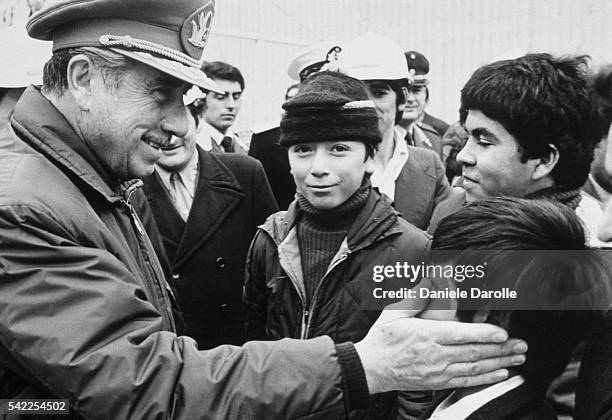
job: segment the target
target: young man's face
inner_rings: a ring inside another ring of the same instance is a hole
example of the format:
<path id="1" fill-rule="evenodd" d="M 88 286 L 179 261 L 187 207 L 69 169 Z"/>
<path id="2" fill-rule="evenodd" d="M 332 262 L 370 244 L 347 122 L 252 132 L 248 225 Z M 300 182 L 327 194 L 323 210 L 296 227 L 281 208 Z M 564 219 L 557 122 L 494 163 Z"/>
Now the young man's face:
<path id="1" fill-rule="evenodd" d="M 457 161 L 462 165 L 463 187 L 467 194 L 467 201 L 469 202 L 488 197 L 503 196 L 520 197 L 533 191 L 532 175 L 536 165 L 539 160 L 531 159 L 524 163 L 521 162 L 521 154 L 518 142 L 501 124 L 485 116 L 480 110 L 469 110 L 465 126 L 470 135 L 464 147 L 457 156 Z"/>
<path id="2" fill-rule="evenodd" d="M 373 169 L 372 157 L 366 157 L 366 148 L 364 143 L 356 141 L 322 141 L 297 144 L 290 147 L 288 153 L 291 170 L 298 190 L 316 209 L 332 209 L 342 204 L 358 190 L 361 185 L 365 173 L 372 173 Z"/>
<path id="3" fill-rule="evenodd" d="M 388 84 L 383 81 L 365 81 L 368 88 L 368 95 L 374 103 L 378 115 L 379 127 L 379 131 L 383 134 L 394 127 L 397 108 L 397 98 L 396 93 L 392 90 Z"/>
<path id="4" fill-rule="evenodd" d="M 158 162 L 158 165 L 170 172 L 177 172 L 183 169 L 188 164 L 196 150 L 196 129 L 195 120 L 190 111 L 186 109 L 189 123 L 189 127 L 186 135 L 182 137 L 172 136 L 171 143 L 167 146 L 162 148 L 162 156 Z"/>
<path id="5" fill-rule="evenodd" d="M 406 103 L 402 117 L 402 122 L 409 124 L 418 120 L 424 112 L 427 101 L 427 87 L 425 86 L 412 85 L 407 88 Z"/>
<path id="6" fill-rule="evenodd" d="M 90 74 L 91 99 L 88 112 L 84 114 L 80 127 L 86 142 L 110 172 L 119 179 L 143 178 L 153 172 L 155 163 L 159 160 L 162 154 L 161 148 L 167 146 L 173 136 L 183 137 L 187 132 L 188 124 L 182 98 L 188 84 L 143 64 L 134 63 L 122 76 L 119 86 L 115 88 L 107 87 L 100 71 L 95 68 Z"/>
<path id="7" fill-rule="evenodd" d="M 203 115 L 203 119 L 222 133 L 225 133 L 229 127 L 233 125 L 241 106 L 242 90 L 238 82 L 219 79 L 213 79 L 214 81 L 225 94 L 220 94 L 212 92 L 207 93 L 205 100 L 205 107 Z"/>

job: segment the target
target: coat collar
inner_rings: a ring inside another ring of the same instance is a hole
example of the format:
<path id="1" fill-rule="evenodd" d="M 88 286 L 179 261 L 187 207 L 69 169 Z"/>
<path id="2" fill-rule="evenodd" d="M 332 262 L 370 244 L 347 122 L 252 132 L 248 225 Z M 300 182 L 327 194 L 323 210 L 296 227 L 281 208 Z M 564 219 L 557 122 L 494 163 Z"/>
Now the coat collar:
<path id="1" fill-rule="evenodd" d="M 159 222 L 162 235 L 167 239 L 175 243 L 177 249 L 172 262 L 175 269 L 180 266 L 205 242 L 217 231 L 231 212 L 244 197 L 243 191 L 234 175 L 226 165 L 219 158 L 210 152 L 205 151 L 197 145 L 197 152 L 199 156 L 199 173 L 197 187 L 188 219 L 183 224 L 156 174 L 147 180 L 145 190 L 152 205 L 171 219 L 164 221 L 169 225 L 179 226 L 183 229 L 174 230 L 174 236 L 170 230 L 163 227 L 163 222 Z"/>
<path id="2" fill-rule="evenodd" d="M 76 183 L 85 185 L 102 196 L 109 202 L 113 203 L 121 199 L 123 188 L 120 180 L 112 178 L 97 158 L 64 117 L 51 102 L 45 98 L 37 87 L 30 86 L 24 93 L 15 107 L 11 122 L 15 131 L 21 139 L 47 158 L 71 178 Z"/>
<path id="3" fill-rule="evenodd" d="M 347 241 L 349 252 L 355 252 L 389 236 L 402 233 L 397 220 L 399 213 L 393 209 L 391 201 L 385 196 L 378 193 L 375 189 L 371 188 L 369 197 L 364 206 L 349 229 L 347 236 Z M 282 212 L 276 217 L 270 217 L 261 228 L 269 234 L 278 246 L 282 242 L 299 219 L 301 211 L 297 205 L 297 200 L 294 200 L 286 212 Z"/>

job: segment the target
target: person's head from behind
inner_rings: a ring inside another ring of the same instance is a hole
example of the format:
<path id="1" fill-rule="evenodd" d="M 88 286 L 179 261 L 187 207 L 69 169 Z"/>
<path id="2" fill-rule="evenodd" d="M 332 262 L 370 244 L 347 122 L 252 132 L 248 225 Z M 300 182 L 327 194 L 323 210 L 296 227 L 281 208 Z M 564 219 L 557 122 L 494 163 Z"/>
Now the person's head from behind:
<path id="1" fill-rule="evenodd" d="M 188 127 L 182 95 L 192 83 L 203 88 L 217 89 L 200 69 L 199 61 L 205 44 L 214 6 L 211 1 L 205 4 L 197 0 L 187 0 L 171 7 L 165 2 L 150 0 L 139 0 L 120 3 L 101 0 L 91 0 L 84 7 L 83 2 L 55 2 L 31 17 L 28 23 L 28 33 L 34 38 L 53 41 L 54 54 L 46 64 L 43 73 L 43 93 L 68 120 L 112 177 L 120 179 L 142 178 L 152 173 L 156 162 L 173 135 L 181 137 L 186 134 Z M 192 38 L 195 44 L 182 41 L 182 35 L 201 22 L 205 24 Z M 122 36 L 115 36 L 118 18 L 122 18 Z M 168 29 L 159 33 L 160 26 Z"/>
<path id="2" fill-rule="evenodd" d="M 612 193 L 612 65 L 603 66 L 593 77 L 593 91 L 598 113 L 597 115 L 600 141 L 598 142 L 594 152 L 594 159 L 591 168 L 591 173 L 597 183 L 607 191 Z"/>
<path id="3" fill-rule="evenodd" d="M 242 103 L 242 96 L 245 86 L 244 78 L 238 68 L 224 62 L 216 61 L 205 63 L 201 68 L 218 86 L 223 93 L 207 92 L 203 102 L 202 117 L 206 122 L 222 133 L 226 132 L 228 128 L 234 124 Z"/>
<path id="4" fill-rule="evenodd" d="M 460 284 L 461 289 L 501 290 L 502 286 L 518 292 L 528 290 L 544 299 L 571 293 L 577 287 L 589 293 L 585 300 L 607 299 L 597 286 L 602 276 L 595 275 L 603 266 L 595 255 L 590 266 L 584 260 L 576 270 L 568 270 L 568 260 L 579 261 L 585 256 L 584 252 L 576 256 L 571 251 L 586 251 L 584 228 L 573 211 L 567 207 L 543 200 L 530 200 L 506 197 L 485 199 L 469 204 L 455 213 L 443 219 L 433 236 L 431 252 L 451 251 L 462 264 L 481 264 L 486 261 L 486 277 L 467 279 Z M 529 310 L 518 303 L 501 299 L 478 302 L 458 299 L 457 318 L 464 322 L 485 322 L 498 325 L 507 330 L 510 336 L 524 339 L 529 347 L 525 364 L 512 369 L 544 392 L 551 381 L 563 371 L 574 347 L 587 333 L 601 312 L 589 311 L 590 306 L 585 306 L 585 310 L 565 310 L 551 306 L 546 310 Z M 554 251 L 566 250 L 561 259 L 549 257 L 553 254 L 539 251 Z"/>
<path id="5" fill-rule="evenodd" d="M 354 39 L 344 47 L 340 59 L 340 70 L 350 76 L 365 82 L 368 87 L 368 93 L 370 98 L 375 104 L 379 119 L 379 129 L 384 137 L 388 136 L 392 131 L 396 123 L 400 121 L 405 104 L 406 84 L 410 77 L 405 57 L 399 46 L 391 39 L 377 34 L 367 33 Z"/>
<path id="6" fill-rule="evenodd" d="M 494 196 L 513 196 L 518 197 L 553 186 L 562 190 L 573 190 L 581 187 L 586 180 L 593 155 L 593 148 L 597 138 L 597 131 L 594 122 L 595 113 L 591 97 L 585 57 L 554 57 L 548 54 L 528 54 L 522 57 L 492 63 L 477 69 L 461 91 L 460 118 L 470 135 L 465 146 L 456 158 L 463 166 L 464 186 L 468 201 Z"/>
<path id="7" fill-rule="evenodd" d="M 373 104 L 368 98 L 366 88 L 362 82 L 340 73 L 325 71 L 310 76 L 305 81 L 297 95 L 282 106 L 285 112 L 281 121 L 281 133 L 280 144 L 288 149 L 289 161 L 298 192 L 317 209 L 330 209 L 338 207 L 354 194 L 373 171 L 373 158 L 381 138 L 378 130 L 377 115 Z"/>

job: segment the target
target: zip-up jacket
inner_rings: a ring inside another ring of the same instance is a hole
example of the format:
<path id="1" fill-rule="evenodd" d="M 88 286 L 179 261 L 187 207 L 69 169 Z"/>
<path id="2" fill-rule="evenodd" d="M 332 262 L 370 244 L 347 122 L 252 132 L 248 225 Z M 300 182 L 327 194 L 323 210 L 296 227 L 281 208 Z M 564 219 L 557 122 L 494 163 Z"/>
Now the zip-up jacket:
<path id="1" fill-rule="evenodd" d="M 244 297 L 245 328 L 248 339 L 279 339 L 285 337 L 304 339 L 328 334 L 336 342 L 361 340 L 380 314 L 380 310 L 366 303 L 364 297 L 371 294 L 376 284 L 373 280 L 371 270 L 374 265 L 394 265 L 405 262 L 416 265 L 426 261 L 429 244 L 429 236 L 400 217 L 398 212 L 393 209 L 388 198 L 379 194 L 375 189 L 370 189 L 370 195 L 349 230 L 347 235 L 314 292 L 311 302 L 307 305 L 296 227 L 301 211 L 294 201 L 286 212 L 281 211 L 269 217 L 265 224 L 260 226 L 251 245 L 247 261 Z M 404 286 L 410 288 L 414 283 L 406 281 Z M 373 401 L 372 411 L 379 409 Z"/>
<path id="2" fill-rule="evenodd" d="M 61 113 L 35 88 L 28 88 L 17 105 L 11 121 L 15 133 L 0 140 L 0 399 L 31 398 L 67 398 L 72 416 L 90 419 L 234 419 L 342 418 L 350 409 L 350 383 L 343 374 L 342 357 L 357 356 L 351 343 L 334 344 L 328 336 L 309 341 L 285 340 L 273 343 L 257 342 L 240 347 L 224 346 L 201 352 L 192 338 L 176 336 L 171 310 L 170 293 L 149 239 L 129 201 L 138 182 L 120 183 L 110 176 Z M 0 411 L 6 414 L 6 401 L 0 403 Z"/>

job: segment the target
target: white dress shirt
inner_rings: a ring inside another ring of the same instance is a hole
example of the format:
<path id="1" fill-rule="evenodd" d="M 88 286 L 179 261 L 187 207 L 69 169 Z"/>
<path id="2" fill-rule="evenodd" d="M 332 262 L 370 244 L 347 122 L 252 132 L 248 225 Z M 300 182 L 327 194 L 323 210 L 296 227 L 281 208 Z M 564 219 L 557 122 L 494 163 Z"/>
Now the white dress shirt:
<path id="1" fill-rule="evenodd" d="M 197 182 L 199 174 L 199 163 L 197 149 L 187 164 L 181 171 L 176 172 L 180 177 L 181 184 L 176 188 L 184 188 L 184 192 L 175 190 L 175 182 L 171 178 L 175 172 L 170 172 L 156 164 L 156 170 L 159 175 L 163 185 L 180 215 L 186 221 L 189 214 L 197 186 Z"/>
<path id="2" fill-rule="evenodd" d="M 392 200 L 394 200 L 395 188 L 395 183 L 408 159 L 409 155 L 408 147 L 400 130 L 396 127 L 394 131 L 394 147 L 392 156 L 385 167 L 382 171 L 377 167 L 374 171 L 371 177 L 371 182 L 373 186 L 378 188 L 380 192 L 385 194 Z"/>
<path id="3" fill-rule="evenodd" d="M 214 127 L 203 120 L 200 120 L 199 124 L 196 130 L 196 143 L 205 150 L 210 151 L 214 148 L 212 143 L 214 140 L 217 150 L 223 150 L 221 143 L 224 137 L 228 136 L 232 138 L 236 144 L 236 148 L 238 146 L 245 150 L 249 149 L 239 138 L 236 133 L 228 129 L 226 133 L 222 133 Z"/>

